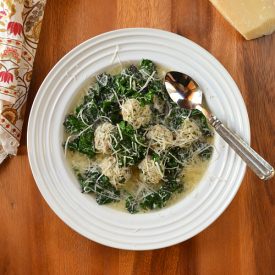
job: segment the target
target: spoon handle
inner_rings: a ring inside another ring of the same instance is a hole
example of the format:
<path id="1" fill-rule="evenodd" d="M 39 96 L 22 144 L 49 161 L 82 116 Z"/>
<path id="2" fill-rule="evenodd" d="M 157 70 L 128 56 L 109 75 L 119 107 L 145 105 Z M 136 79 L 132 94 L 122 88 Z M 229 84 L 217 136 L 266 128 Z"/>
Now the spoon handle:
<path id="1" fill-rule="evenodd" d="M 256 174 L 260 179 L 267 180 L 274 176 L 274 168 L 257 153 L 244 141 L 237 135 L 231 131 L 215 116 L 211 115 L 209 119 L 210 124 L 213 126 L 216 131 L 229 145 L 243 160 Z"/>

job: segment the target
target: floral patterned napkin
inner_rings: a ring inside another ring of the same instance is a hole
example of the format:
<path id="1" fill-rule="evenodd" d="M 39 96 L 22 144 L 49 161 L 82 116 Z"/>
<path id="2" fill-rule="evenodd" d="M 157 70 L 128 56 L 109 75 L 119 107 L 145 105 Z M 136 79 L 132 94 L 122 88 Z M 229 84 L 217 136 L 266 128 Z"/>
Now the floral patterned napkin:
<path id="1" fill-rule="evenodd" d="M 0 0 L 0 163 L 9 155 L 16 155 L 20 140 L 23 121 L 28 90 L 31 80 L 33 63 L 38 42 L 46 0 Z"/>

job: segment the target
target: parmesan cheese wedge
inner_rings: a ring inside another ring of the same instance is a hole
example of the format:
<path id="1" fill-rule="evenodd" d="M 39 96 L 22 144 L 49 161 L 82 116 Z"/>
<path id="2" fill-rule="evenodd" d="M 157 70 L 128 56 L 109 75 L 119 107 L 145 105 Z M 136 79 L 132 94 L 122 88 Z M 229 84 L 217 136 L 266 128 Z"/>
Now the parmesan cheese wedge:
<path id="1" fill-rule="evenodd" d="M 271 34 L 275 29 L 275 0 L 209 0 L 225 18 L 230 24 L 234 27 L 248 40 L 257 38 L 266 35 Z"/>

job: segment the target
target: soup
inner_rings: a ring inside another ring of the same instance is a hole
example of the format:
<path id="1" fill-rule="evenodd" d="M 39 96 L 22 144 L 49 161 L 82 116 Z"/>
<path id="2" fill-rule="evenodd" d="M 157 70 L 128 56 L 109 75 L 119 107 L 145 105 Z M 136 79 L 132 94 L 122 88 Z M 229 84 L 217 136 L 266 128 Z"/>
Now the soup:
<path id="1" fill-rule="evenodd" d="M 180 108 L 171 100 L 164 87 L 163 80 L 165 70 L 149 60 L 144 59 L 138 64 L 125 66 L 121 68 L 97 75 L 73 105 L 70 112 L 64 120 L 65 139 L 63 145 L 66 156 L 78 179 L 82 192 L 86 194 L 91 193 L 99 205 L 107 204 L 117 209 L 134 213 L 160 209 L 181 199 L 193 189 L 205 172 L 213 151 L 213 133 L 202 113 L 196 110 L 187 110 Z"/>

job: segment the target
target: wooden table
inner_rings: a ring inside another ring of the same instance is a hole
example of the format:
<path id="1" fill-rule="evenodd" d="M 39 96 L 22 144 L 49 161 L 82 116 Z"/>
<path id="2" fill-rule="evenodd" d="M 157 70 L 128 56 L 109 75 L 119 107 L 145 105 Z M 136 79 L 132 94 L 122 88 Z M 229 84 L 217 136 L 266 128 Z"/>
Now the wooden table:
<path id="1" fill-rule="evenodd" d="M 197 236 L 185 242 L 169 248 L 152 251 L 135 252 L 112 249 L 93 242 L 79 235 L 63 223 L 48 206 L 37 189 L 28 162 L 26 143 L 27 117 L 24 132 L 18 156 L 8 160 L 0 167 L 0 274 L 111 274 L 211 274 L 242 274 L 246 275 L 261 274 L 275 274 L 275 189 L 274 180 L 267 183 L 261 182 L 249 170 L 237 195 L 229 207 L 217 221 Z M 80 43 L 87 39 L 104 32 L 125 27 L 153 27 L 175 32 L 192 40 L 208 50 L 226 67 L 239 87 L 247 105 L 251 126 L 252 146 L 269 161 L 274 163 L 274 137 L 275 121 L 273 116 L 275 89 L 274 82 L 275 60 L 275 34 L 252 41 L 245 41 L 224 19 L 207 0 L 109 0 L 48 0 L 41 35 L 28 102 L 28 111 L 42 81 L 53 66 L 63 55 Z"/>

